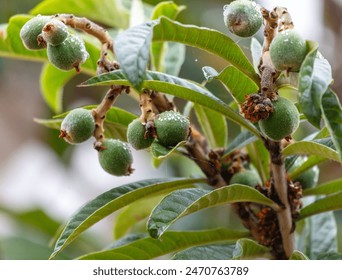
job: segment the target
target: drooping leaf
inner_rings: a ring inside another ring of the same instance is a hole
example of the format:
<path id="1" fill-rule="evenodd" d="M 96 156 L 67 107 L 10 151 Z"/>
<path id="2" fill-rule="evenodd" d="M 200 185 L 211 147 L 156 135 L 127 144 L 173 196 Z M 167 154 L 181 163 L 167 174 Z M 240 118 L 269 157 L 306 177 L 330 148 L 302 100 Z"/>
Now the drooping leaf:
<path id="1" fill-rule="evenodd" d="M 332 138 L 332 140 L 340 158 L 341 163 L 342 161 L 342 110 L 341 105 L 337 96 L 332 90 L 328 89 L 322 97 L 322 102 L 321 106 L 323 118 Z"/>
<path id="2" fill-rule="evenodd" d="M 305 59 L 302 64 L 299 74 L 299 91 L 301 95 L 299 99 L 299 102 L 303 112 L 307 118 L 310 123 L 319 128 L 320 124 L 321 116 L 321 98 L 327 89 L 330 84 L 332 80 L 331 66 L 327 60 L 321 57 L 318 57 L 317 54 L 318 44 L 315 42 L 309 41 L 307 42 L 309 49 L 309 51 Z"/>
<path id="3" fill-rule="evenodd" d="M 150 237 L 144 238 L 121 247 L 110 250 L 101 251 L 82 256 L 78 259 L 85 260 L 126 260 L 149 260 L 171 253 L 183 250 L 190 247 L 211 244 L 234 241 L 240 238 L 248 236 L 247 232 L 224 229 L 216 229 L 212 230 L 197 231 L 185 232 L 168 232 L 163 236 L 163 240 L 157 240 Z"/>
<path id="4" fill-rule="evenodd" d="M 176 221 L 185 216 L 200 210 L 211 207 L 229 203 L 242 202 L 253 202 L 270 206 L 274 208 L 278 207 L 275 202 L 266 197 L 256 190 L 248 186 L 236 184 L 223 187 L 212 191 L 199 189 L 186 189 L 173 192 L 165 197 L 154 209 L 149 218 L 147 227 L 150 234 L 153 238 L 160 238 L 167 229 Z"/>
<path id="5" fill-rule="evenodd" d="M 303 219 L 320 213 L 336 210 L 338 210 L 342 209 L 342 193 L 341 191 L 323 198 L 316 201 L 304 207 L 300 212 L 300 214 L 299 219 Z"/>
<path id="6" fill-rule="evenodd" d="M 337 152 L 333 149 L 323 144 L 311 141 L 301 141 L 288 145 L 283 151 L 283 156 L 295 155 L 297 154 L 306 155 L 306 154 L 310 155 L 314 155 L 325 158 L 333 160 L 339 162 L 341 161 Z"/>
<path id="7" fill-rule="evenodd" d="M 131 204 L 121 211 L 116 217 L 114 221 L 114 238 L 117 239 L 121 238 L 137 223 L 143 220 L 149 216 L 152 210 L 156 205 L 165 195 L 161 196 L 158 196 L 145 199 L 139 200 Z"/>
<path id="8" fill-rule="evenodd" d="M 234 41 L 224 34 L 212 29 L 190 25 L 185 25 L 171 20 L 161 16 L 159 23 L 154 26 L 153 31 L 153 41 L 170 41 L 182 43 L 190 46 L 199 48 L 221 57 L 226 60 L 234 66 L 252 79 L 257 82 L 259 78 L 255 72 L 253 66 L 246 57 L 241 49 Z"/>
<path id="9" fill-rule="evenodd" d="M 150 55 L 150 47 L 153 33 L 152 32 L 152 28 L 156 23 L 156 21 L 151 21 L 146 23 L 131 27 L 118 35 L 115 40 L 115 51 L 118 61 L 123 72 L 125 76 L 130 82 L 133 87 L 140 91 L 142 87 L 142 83 L 145 78 L 145 73 L 147 65 L 149 61 Z"/>
<path id="10" fill-rule="evenodd" d="M 71 0 L 63 0 L 62 4 L 59 0 L 44 0 L 31 10 L 30 13 L 34 15 L 42 14 L 51 15 L 55 15 L 57 10 L 59 14 L 60 13 L 68 13 L 73 14 L 77 16 L 83 16 L 96 22 L 100 22 L 113 27 L 124 28 L 128 27 L 129 17 L 129 11 L 125 9 L 120 0 L 96 0 L 98 1 L 88 0 L 77 1 Z"/>
<path id="11" fill-rule="evenodd" d="M 208 81 L 215 79 L 219 80 L 227 89 L 231 94 L 234 99 L 239 103 L 243 103 L 245 100 L 245 96 L 252 93 L 256 93 L 259 88 L 257 84 L 250 78 L 245 74 L 233 66 L 228 66 L 219 73 L 218 73 L 212 68 L 207 66 L 202 69 Z M 215 71 L 217 74 L 215 75 Z"/>
<path id="12" fill-rule="evenodd" d="M 213 148 L 225 147 L 227 143 L 228 134 L 228 130 L 226 120 L 223 115 L 219 113 L 207 108 L 200 105 L 195 104 L 194 107 L 197 118 L 206 137 L 208 141 L 210 147 Z"/>
<path id="13" fill-rule="evenodd" d="M 165 147 L 158 142 L 159 141 L 154 141 L 152 144 L 150 149 L 151 151 L 152 156 L 157 159 L 160 160 L 164 159 L 171 155 L 172 155 L 172 153 L 176 152 L 178 148 L 184 146 L 186 142 L 187 141 L 183 141 L 179 142 L 176 146 L 170 149 L 170 148 Z"/>
<path id="14" fill-rule="evenodd" d="M 65 226 L 55 245 L 54 250 L 50 257 L 53 258 L 79 235 L 94 224 L 115 211 L 139 199 L 155 194 L 160 194 L 164 191 L 168 191 L 174 189 L 186 188 L 198 182 L 204 181 L 201 179 L 181 179 L 170 178 L 166 179 L 155 179 L 145 180 L 129 184 L 114 188 L 98 196 L 81 207 L 69 220 Z"/>
<path id="15" fill-rule="evenodd" d="M 254 135 L 252 134 L 248 131 L 244 130 L 236 137 L 234 139 L 228 146 L 224 153 L 224 157 L 229 155 L 234 151 L 238 149 L 240 149 L 253 142 L 257 140 L 258 138 Z"/>
<path id="16" fill-rule="evenodd" d="M 327 195 L 342 191 L 342 179 L 337 179 L 332 181 L 326 182 L 316 187 L 303 190 L 303 194 L 304 196 L 313 195 Z"/>
<path id="17" fill-rule="evenodd" d="M 267 247 L 264 246 L 259 244 L 253 240 L 245 238 L 241 238 L 243 239 L 238 240 L 236 244 L 235 248 L 233 252 L 233 260 L 246 260 L 260 258 L 269 258 L 270 254 L 271 248 Z"/>
<path id="18" fill-rule="evenodd" d="M 262 54 L 262 46 L 258 40 L 256 38 L 252 37 L 251 42 L 251 51 L 253 63 L 254 69 L 256 73 L 259 73 L 259 69 L 258 69 L 260 62 Z"/>
<path id="19" fill-rule="evenodd" d="M 193 247 L 177 253 L 171 258 L 174 260 L 228 260 L 232 258 L 233 254 L 233 250 L 235 249 L 235 245 L 231 245 L 225 244 L 223 245 L 210 245 Z"/>
<path id="20" fill-rule="evenodd" d="M 295 250 L 291 255 L 289 259 L 292 260 L 309 260 L 309 258 L 303 253 L 297 250 Z"/>
<path id="21" fill-rule="evenodd" d="M 43 67 L 40 78 L 40 85 L 42 94 L 45 101 L 53 112 L 57 114 L 62 112 L 62 104 L 63 90 L 64 86 L 70 79 L 76 75 L 76 71 L 62 71 L 51 65 L 51 64 L 47 63 Z"/>
<path id="22" fill-rule="evenodd" d="M 180 78 L 157 72 L 147 71 L 145 79 L 142 84 L 142 87 L 161 92 L 167 93 L 183 99 L 185 99 L 209 108 L 222 114 L 229 119 L 250 131 L 257 136 L 260 137 L 258 130 L 248 121 L 230 108 L 224 103 L 205 88 L 196 83 L 185 80 Z M 89 79 L 82 84 L 84 86 L 107 85 L 117 84 L 124 85 L 130 85 L 121 70 L 117 70 L 109 73 L 100 75 Z"/>
<path id="23" fill-rule="evenodd" d="M 258 172 L 263 182 L 266 182 L 270 175 L 270 156 L 268 151 L 261 140 L 257 140 L 247 145 L 248 154 L 249 154 L 251 161 Z"/>

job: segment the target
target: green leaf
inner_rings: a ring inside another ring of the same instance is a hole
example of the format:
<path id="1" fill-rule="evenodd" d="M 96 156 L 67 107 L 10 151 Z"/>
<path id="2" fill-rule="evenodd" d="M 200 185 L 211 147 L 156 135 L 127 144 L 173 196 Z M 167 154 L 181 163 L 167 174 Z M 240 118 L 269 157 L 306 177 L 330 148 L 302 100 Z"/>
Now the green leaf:
<path id="1" fill-rule="evenodd" d="M 50 258 L 54 257 L 76 238 L 76 237 L 94 224 L 101 220 L 105 217 L 119 209 L 135 201 L 144 197 L 147 197 L 153 194 L 160 194 L 166 191 L 188 187 L 198 182 L 203 182 L 203 179 L 180 179 L 170 178 L 168 179 L 157 179 L 145 180 L 129 184 L 114 188 L 98 196 L 81 207 L 69 220 L 65 226 L 64 229 L 56 243 L 54 250 Z"/>
<path id="2" fill-rule="evenodd" d="M 97 22 L 103 23 L 112 27 L 125 28 L 128 26 L 129 18 L 129 11 L 125 9 L 120 0 L 96 0 L 98 1 L 90 0 L 75 1 L 73 0 L 63 0 L 63 3 L 59 0 L 45 0 L 41 2 L 29 12 L 34 15 L 40 14 L 53 15 L 58 11 L 58 13 L 68 13 L 73 14 L 77 16 L 82 16 L 94 21 Z"/>
<path id="3" fill-rule="evenodd" d="M 169 232 L 165 233 L 162 240 L 158 240 L 148 237 L 118 248 L 110 250 L 101 251 L 82 256 L 78 259 L 85 260 L 125 260 L 149 260 L 171 253 L 183 250 L 190 247 L 217 243 L 234 241 L 241 237 L 245 237 L 249 234 L 246 232 L 223 229 L 217 229 L 200 231 L 182 232 Z"/>
<path id="4" fill-rule="evenodd" d="M 233 260 L 247 260 L 254 259 L 262 257 L 263 258 L 269 258 L 270 254 L 271 248 L 265 247 L 250 239 L 245 238 L 239 239 L 236 244 L 236 246 L 233 253 Z"/>
<path id="5" fill-rule="evenodd" d="M 342 110 L 341 105 L 337 96 L 332 90 L 328 89 L 322 97 L 322 102 L 321 106 L 323 118 L 332 138 L 334 145 L 339 154 L 340 160 L 342 163 Z"/>
<path id="6" fill-rule="evenodd" d="M 224 103 L 205 88 L 196 83 L 185 80 L 180 78 L 157 72 L 147 71 L 145 79 L 142 84 L 142 88 L 147 88 L 153 90 L 170 94 L 180 98 L 188 100 L 211 109 L 220 113 L 229 119 L 250 131 L 257 136 L 260 137 L 258 130 L 248 121 L 230 108 Z M 117 70 L 91 78 L 83 83 L 82 86 L 107 85 L 111 85 L 115 84 L 124 85 L 130 85 L 121 70 Z"/>
<path id="7" fill-rule="evenodd" d="M 252 134 L 248 131 L 244 130 L 236 137 L 234 139 L 228 146 L 224 153 L 224 157 L 228 156 L 233 152 L 238 149 L 240 149 L 253 142 L 257 140 L 258 138 L 254 135 Z"/>
<path id="8" fill-rule="evenodd" d="M 129 234 L 115 241 L 107 247 L 105 248 L 108 249 L 112 249 L 120 247 L 128 244 L 146 237 L 148 235 L 145 233 L 136 233 L 132 234 Z"/>
<path id="9" fill-rule="evenodd" d="M 61 125 L 62 121 L 62 119 L 46 119 L 34 118 L 34 120 L 35 122 L 44 126 L 48 128 L 53 129 L 60 130 Z"/>
<path id="10" fill-rule="evenodd" d="M 174 260 L 228 260 L 232 258 L 235 245 L 230 245 L 227 244 L 223 245 L 210 245 L 193 247 L 177 253 L 171 258 Z"/>
<path id="11" fill-rule="evenodd" d="M 156 21 L 152 21 L 136 26 L 130 28 L 119 34 L 116 38 L 114 46 L 116 55 L 121 68 L 125 76 L 130 81 L 131 85 L 139 91 L 141 90 L 143 80 L 145 79 L 145 73 L 150 54 L 150 47 L 153 33 L 152 32 L 152 28 L 156 23 Z"/>
<path id="12" fill-rule="evenodd" d="M 342 260 L 342 253 L 334 252 L 331 252 L 327 253 L 323 253 L 318 255 L 316 259 L 319 260 Z"/>
<path id="13" fill-rule="evenodd" d="M 185 216 L 203 209 L 228 203 L 245 202 L 252 202 L 266 205 L 274 208 L 278 208 L 277 204 L 254 189 L 248 186 L 236 184 L 223 187 L 212 191 L 199 189 L 186 189 L 173 192 L 165 197 L 154 209 L 150 216 L 147 227 L 150 234 L 153 238 L 160 238 L 167 229 L 176 221 Z"/>
<path id="14" fill-rule="evenodd" d="M 40 84 L 42 95 L 45 101 L 52 111 L 57 114 L 62 112 L 62 108 L 63 88 L 66 83 L 73 77 L 76 75 L 76 71 L 62 71 L 48 63 L 43 66 L 40 78 Z"/>
<path id="15" fill-rule="evenodd" d="M 176 46 L 174 49 L 178 51 L 178 58 L 176 53 L 172 53 L 176 55 L 174 56 L 172 55 L 174 63 L 177 64 L 182 64 L 184 60 L 184 56 L 185 48 L 179 46 L 183 46 L 179 44 L 168 45 L 167 43 L 159 42 L 153 42 L 151 46 L 152 59 L 153 67 L 156 71 L 165 72 L 168 74 L 172 74 L 177 75 L 178 73 L 174 71 L 170 72 L 166 71 L 166 60 L 167 53 L 168 47 L 172 46 Z M 166 1 L 160 3 L 156 5 L 153 11 L 151 19 L 156 20 L 163 16 L 164 16 L 173 20 L 177 17 L 179 13 L 185 9 L 185 6 L 179 6 L 172 1 Z M 169 61 L 167 66 L 171 66 L 173 63 Z M 167 59 L 171 59 L 169 57 Z"/>
<path id="16" fill-rule="evenodd" d="M 317 52 L 318 46 L 317 42 L 307 41 L 309 51 L 305 59 L 302 64 L 299 74 L 299 91 L 301 94 L 299 101 L 301 107 L 304 114 L 307 118 L 309 122 L 318 128 L 320 127 L 321 113 L 321 98 L 324 93 L 328 88 L 332 80 L 331 66 L 327 60 L 321 57 L 317 57 Z"/>
<path id="17" fill-rule="evenodd" d="M 234 66 L 256 82 L 260 81 L 254 70 L 253 66 L 249 61 L 239 46 L 234 41 L 224 34 L 212 29 L 190 25 L 185 25 L 168 19 L 164 17 L 161 17 L 159 23 L 154 26 L 153 31 L 153 41 L 172 41 L 181 43 L 204 50 L 219 56 L 226 60 Z"/>
<path id="18" fill-rule="evenodd" d="M 265 182 L 268 180 L 270 172 L 270 155 L 268 151 L 261 140 L 258 140 L 251 143 L 247 146 L 248 153 L 250 157 L 252 164 L 254 165 L 258 172 L 263 182 Z"/>
<path id="19" fill-rule="evenodd" d="M 286 156 L 299 154 L 303 155 L 307 154 L 310 155 L 314 155 L 325 158 L 333 160 L 338 162 L 342 162 L 341 161 L 337 152 L 331 148 L 323 144 L 311 141 L 301 141 L 288 145 L 283 151 L 283 156 L 286 157 Z"/>
<path id="20" fill-rule="evenodd" d="M 253 63 L 254 69 L 256 73 L 259 73 L 259 66 L 262 54 L 262 48 L 263 48 L 259 41 L 256 38 L 252 37 L 251 42 L 251 51 Z"/>
<path id="21" fill-rule="evenodd" d="M 293 171 L 289 174 L 290 178 L 296 178 L 300 175 L 314 166 L 327 160 L 326 158 L 319 156 L 310 156 L 302 165 Z"/>
<path id="22" fill-rule="evenodd" d="M 337 180 L 330 181 L 320 185 L 316 187 L 303 190 L 303 194 L 304 196 L 313 195 L 327 195 L 341 191 L 342 191 L 342 179 L 335 179 Z"/>
<path id="23" fill-rule="evenodd" d="M 186 141 L 179 142 L 176 146 L 170 149 L 170 148 L 165 147 L 157 142 L 159 141 L 154 141 L 151 146 L 150 150 L 153 157 L 154 158 L 160 160 L 162 160 L 170 156 L 175 152 L 176 152 L 178 148 L 184 146 L 186 142 Z"/>
<path id="24" fill-rule="evenodd" d="M 185 59 L 186 55 L 186 47 L 182 44 L 171 42 L 166 42 L 165 45 L 164 66 L 160 71 L 170 75 L 178 76 Z"/>
<path id="25" fill-rule="evenodd" d="M 300 212 L 300 214 L 299 219 L 303 219 L 317 214 L 329 211 L 339 210 L 342 209 L 342 192 L 338 192 L 338 193 L 333 194 L 326 197 L 318 200 L 304 207 Z"/>
<path id="26" fill-rule="evenodd" d="M 202 69 L 205 74 L 206 78 L 210 81 L 210 80 L 215 79 L 219 80 L 227 89 L 229 91 L 236 102 L 241 103 L 245 102 L 245 96 L 249 94 L 258 92 L 259 87 L 254 81 L 235 67 L 233 66 L 229 66 L 224 69 L 219 73 L 215 72 L 217 71 L 212 68 L 207 66 Z"/>
<path id="27" fill-rule="evenodd" d="M 295 250 L 291 255 L 289 259 L 292 260 L 309 260 L 309 258 L 303 253 L 299 251 Z"/>
<path id="28" fill-rule="evenodd" d="M 143 220 L 149 216 L 152 210 L 157 204 L 165 195 L 161 195 L 163 196 L 158 196 L 145 199 L 139 200 L 131 204 L 121 211 L 116 217 L 114 221 L 114 239 L 118 239 L 122 237 L 138 222 Z"/>
<path id="29" fill-rule="evenodd" d="M 226 120 L 223 115 L 217 112 L 197 104 L 195 104 L 194 107 L 197 118 L 200 124 L 204 134 L 208 141 L 210 147 L 213 148 L 225 147 L 227 143 L 228 133 L 227 125 Z"/>

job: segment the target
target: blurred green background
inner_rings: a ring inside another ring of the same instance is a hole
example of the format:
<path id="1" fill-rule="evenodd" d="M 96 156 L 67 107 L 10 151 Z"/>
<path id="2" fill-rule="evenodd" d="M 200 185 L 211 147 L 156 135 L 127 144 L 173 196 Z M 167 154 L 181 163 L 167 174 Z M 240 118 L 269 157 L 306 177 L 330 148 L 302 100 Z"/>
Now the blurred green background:
<path id="1" fill-rule="evenodd" d="M 61 224 L 84 203 L 102 192 L 125 183 L 153 177 L 186 176 L 201 173 L 189 160 L 182 157 L 172 158 L 158 169 L 154 169 L 147 151 L 135 152 L 134 173 L 131 177 L 118 178 L 108 175 L 98 165 L 96 152 L 91 148 L 91 142 L 71 147 L 58 139 L 58 132 L 47 129 L 35 123 L 32 118 L 51 118 L 52 114 L 40 96 L 39 79 L 41 67 L 40 63 L 0 58 L 0 227 L 0 259 L 47 259 L 52 250 L 50 243 Z M 335 81 L 332 87 L 342 98 L 342 58 L 340 54 L 342 47 L 342 18 L 342 0 L 296 1 L 292 0 L 274 1 L 256 1 L 269 9 L 279 4 L 287 7 L 292 16 L 297 29 L 305 38 L 319 42 L 321 52 L 331 64 Z M 182 22 L 216 29 L 226 33 L 222 17 L 222 7 L 230 1 L 175 0 L 175 3 L 188 6 L 177 19 Z M 94 226 L 59 257 L 67 259 L 75 257 L 92 250 L 98 250 L 112 242 L 112 215 Z M 219 70 L 225 67 L 224 61 L 208 54 L 191 48 L 187 48 L 186 59 L 179 76 L 201 82 L 203 81 L 202 67 L 207 65 Z M 227 206 L 211 209 L 186 219 L 175 226 L 189 229 L 222 226 L 236 221 L 235 216 L 230 213 Z M 63 104 L 65 110 L 82 105 L 99 103 L 104 89 L 80 89 L 75 86 L 85 80 L 87 76 L 79 75 L 66 85 Z M 36 0 L 22 1 L 18 0 L 8 1 L 0 0 L 0 23 L 5 23 L 13 14 L 26 13 L 41 1 Z M 341 166 L 332 162 L 321 164 L 320 182 L 324 182 L 341 176 Z M 216 95 L 229 103 L 229 98 L 224 89 L 218 84 L 213 83 L 208 86 Z M 116 104 L 138 114 L 139 108 L 128 98 L 123 98 Z M 240 39 L 233 37 L 248 54 L 249 39 Z M 236 125 L 229 123 L 229 139 L 233 139 L 238 132 Z M 339 246 L 342 250 L 342 223 L 339 221 Z M 308 132 L 313 129 L 310 125 L 304 125 L 301 130 Z M 342 213 L 336 212 L 336 219 L 341 222 Z M 180 107 L 184 105 L 180 100 L 175 100 Z M 160 1 L 144 1 L 153 4 Z M 262 33 L 257 35 L 262 41 Z M 143 225 L 137 225 L 137 229 Z"/>

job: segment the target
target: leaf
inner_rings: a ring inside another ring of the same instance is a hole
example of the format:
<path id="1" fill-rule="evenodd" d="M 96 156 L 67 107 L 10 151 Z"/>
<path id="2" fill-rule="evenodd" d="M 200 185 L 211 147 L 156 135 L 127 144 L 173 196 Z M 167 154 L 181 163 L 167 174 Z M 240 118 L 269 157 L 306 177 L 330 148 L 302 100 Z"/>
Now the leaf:
<path id="1" fill-rule="evenodd" d="M 207 108 L 200 105 L 195 104 L 194 107 L 197 118 L 200 124 L 204 134 L 208 141 L 210 147 L 213 148 L 225 147 L 227 143 L 228 133 L 227 125 L 226 120 L 222 114 Z"/>
<path id="2" fill-rule="evenodd" d="M 307 154 L 310 155 L 314 155 L 325 158 L 333 160 L 338 162 L 342 162 L 341 161 L 337 152 L 331 148 L 323 144 L 311 141 L 301 141 L 289 145 L 285 148 L 283 150 L 283 156 L 286 157 L 286 156 L 299 154 L 303 155 Z"/>
<path id="3" fill-rule="evenodd" d="M 291 255 L 289 259 L 292 260 L 309 260 L 309 258 L 303 253 L 299 251 L 295 250 Z"/>
<path id="4" fill-rule="evenodd" d="M 250 157 L 251 161 L 257 170 L 262 180 L 262 182 L 266 182 L 268 180 L 270 172 L 270 155 L 268 151 L 261 140 L 258 140 L 251 143 L 247 146 L 248 153 Z"/>
<path id="5" fill-rule="evenodd" d="M 236 246 L 233 253 L 233 260 L 247 260 L 259 258 L 266 258 L 270 257 L 269 253 L 272 249 L 259 244 L 256 242 L 250 239 L 244 238 L 241 239 L 236 242 Z"/>
<path id="6" fill-rule="evenodd" d="M 244 130 L 236 137 L 234 139 L 228 146 L 224 153 L 224 157 L 228 156 L 233 152 L 238 149 L 240 149 L 253 142 L 257 140 L 258 138 L 254 135 L 252 134 L 248 131 Z"/>
<path id="7" fill-rule="evenodd" d="M 40 78 L 40 84 L 42 95 L 45 101 L 50 108 L 54 113 L 61 113 L 62 109 L 62 105 L 63 89 L 64 85 L 73 77 L 76 75 L 76 71 L 62 71 L 51 65 L 51 64 L 47 63 L 43 67 Z"/>
<path id="8" fill-rule="evenodd" d="M 318 255 L 316 259 L 319 260 L 342 260 L 342 253 L 334 252 L 331 252 L 327 253 L 323 253 Z"/>
<path id="9" fill-rule="evenodd" d="M 326 158 L 319 156 L 310 156 L 302 165 L 293 171 L 289 174 L 290 178 L 296 178 L 300 175 L 314 166 L 318 165 L 318 164 L 323 162 L 327 160 Z"/>
<path id="10" fill-rule="evenodd" d="M 160 71 L 170 75 L 178 76 L 185 59 L 186 55 L 186 48 L 184 45 L 177 43 L 171 42 L 167 42 L 169 43 L 165 43 L 165 47 L 164 68 Z"/>
<path id="11" fill-rule="evenodd" d="M 69 244 L 80 234 L 93 225 L 115 211 L 141 198 L 171 190 L 188 187 L 198 182 L 202 182 L 204 179 L 180 179 L 170 178 L 168 179 L 153 179 L 141 181 L 116 187 L 100 195 L 88 202 L 75 213 L 69 220 L 65 226 L 63 231 L 56 242 L 54 250 L 50 258 L 53 258 Z"/>
<path id="12" fill-rule="evenodd" d="M 317 52 L 318 46 L 317 42 L 307 41 L 309 47 L 309 51 L 305 59 L 302 64 L 299 74 L 299 91 L 301 94 L 299 101 L 301 107 L 304 114 L 307 118 L 309 122 L 318 128 L 320 127 L 321 113 L 321 98 L 324 93 L 327 89 L 332 80 L 331 66 L 327 60 L 321 57 L 317 57 Z"/>
<path id="13" fill-rule="evenodd" d="M 128 27 L 129 17 L 129 13 L 127 9 L 125 9 L 120 0 L 99 0 L 95 1 L 91 0 L 73 1 L 75 0 L 63 0 L 63 3 L 59 0 L 45 0 L 41 2 L 29 12 L 34 15 L 40 14 L 53 15 L 58 11 L 58 13 L 68 13 L 73 14 L 79 16 L 83 16 L 96 22 L 100 22 L 113 27 L 124 28 Z"/>
<path id="14" fill-rule="evenodd" d="M 257 136 L 260 137 L 258 130 L 248 121 L 230 108 L 224 103 L 205 88 L 196 83 L 185 80 L 180 78 L 157 72 L 147 71 L 145 79 L 142 84 L 142 88 L 147 88 L 153 90 L 170 94 L 180 98 L 188 100 L 211 109 L 220 113 L 229 119 L 250 131 Z M 122 85 L 130 85 L 121 70 L 117 70 L 109 73 L 103 74 L 89 79 L 81 84 L 84 86 L 107 85 L 119 84 Z"/>
<path id="15" fill-rule="evenodd" d="M 227 89 L 229 91 L 236 102 L 241 103 L 245 102 L 245 96 L 249 94 L 257 92 L 259 88 L 257 84 L 251 79 L 246 75 L 233 66 L 229 66 L 227 67 L 219 73 L 215 75 L 216 70 L 207 66 L 202 69 L 205 74 L 206 78 L 210 81 L 210 80 L 215 79 L 219 80 Z"/>
<path id="16" fill-rule="evenodd" d="M 115 51 L 118 61 L 123 72 L 125 76 L 130 82 L 133 87 L 140 91 L 142 87 L 142 83 L 145 78 L 145 73 L 147 65 L 149 61 L 150 50 L 150 46 L 152 38 L 152 28 L 156 23 L 156 21 L 152 21 L 136 26 L 131 27 L 118 35 L 115 40 Z"/>
<path id="17" fill-rule="evenodd" d="M 298 219 L 303 219 L 308 217 L 314 215 L 324 212 L 338 210 L 342 209 L 342 192 L 337 193 L 318 200 L 306 206 L 300 211 L 300 215 Z"/>
<path id="18" fill-rule="evenodd" d="M 118 248 L 110 250 L 101 251 L 82 256 L 78 259 L 85 260 L 125 260 L 149 260 L 171 253 L 183 250 L 190 247 L 223 242 L 228 242 L 237 240 L 239 238 L 247 236 L 248 232 L 237 231 L 219 228 L 219 229 L 185 232 L 168 232 L 163 236 L 163 240 L 158 240 L 148 237 Z"/>
<path id="19" fill-rule="evenodd" d="M 342 179 L 335 179 L 337 180 L 330 181 L 320 185 L 316 187 L 303 190 L 303 194 L 304 196 L 313 195 L 327 195 L 341 191 L 342 191 Z"/>
<path id="20" fill-rule="evenodd" d="M 179 68 L 179 64 L 181 65 L 184 60 L 185 49 L 183 45 L 177 44 L 168 44 L 164 42 L 152 42 L 151 49 L 153 68 L 157 71 L 164 72 L 170 74 L 177 75 L 178 71 L 170 70 L 172 68 L 172 64 L 175 64 L 176 68 Z M 179 13 L 185 9 L 184 5 L 179 6 L 172 1 L 166 1 L 160 3 L 156 5 L 152 13 L 151 19 L 156 20 L 163 16 L 175 20 Z M 172 58 L 166 56 L 168 53 L 172 53 L 171 55 Z M 172 52 L 172 49 L 178 51 L 178 57 L 176 52 Z M 169 71 L 165 71 L 168 65 Z M 168 60 L 168 62 L 165 61 Z"/>
<path id="21" fill-rule="evenodd" d="M 44 126 L 48 128 L 53 129 L 60 130 L 61 125 L 62 121 L 62 119 L 46 119 L 34 118 L 34 120 L 35 122 Z"/>
<path id="22" fill-rule="evenodd" d="M 226 244 L 222 245 L 210 245 L 193 247 L 177 253 L 171 258 L 174 260 L 228 260 L 232 258 L 235 245 L 231 245 Z"/>
<path id="23" fill-rule="evenodd" d="M 234 41 L 224 34 L 212 29 L 190 25 L 185 25 L 168 19 L 164 17 L 161 17 L 159 23 L 154 26 L 153 31 L 153 41 L 172 41 L 181 43 L 204 50 L 221 57 L 226 60 L 256 82 L 260 81 L 254 70 L 253 66 L 249 61 L 239 46 Z"/>
<path id="24" fill-rule="evenodd" d="M 129 234 L 115 241 L 107 247 L 105 248 L 108 249 L 114 249 L 128 244 L 141 239 L 145 238 L 148 235 L 145 233 L 136 233 L 132 234 Z"/>
<path id="25" fill-rule="evenodd" d="M 259 73 L 259 66 L 262 54 L 262 46 L 258 40 L 256 38 L 252 37 L 251 42 L 251 51 L 253 63 L 254 69 L 256 73 Z"/>
<path id="26" fill-rule="evenodd" d="M 322 97 L 322 102 L 321 106 L 323 118 L 326 126 L 328 129 L 332 138 L 332 140 L 340 158 L 340 162 L 342 162 L 342 110 L 341 105 L 337 96 L 332 90 L 328 89 Z"/>
<path id="27" fill-rule="evenodd" d="M 121 211 L 116 217 L 114 221 L 114 238 L 117 239 L 121 238 L 138 222 L 143 220 L 149 216 L 152 210 L 156 205 L 165 195 L 161 195 L 163 196 L 158 196 L 145 199 L 139 200 L 131 204 Z"/>
<path id="28" fill-rule="evenodd" d="M 199 189 L 186 189 L 173 192 L 165 197 L 154 209 L 149 218 L 147 226 L 150 235 L 154 238 L 160 238 L 167 229 L 176 221 L 185 216 L 203 209 L 228 203 L 245 202 L 252 202 L 266 205 L 274 208 L 278 208 L 277 204 L 254 189 L 248 186 L 236 184 L 223 187 L 212 191 Z"/>

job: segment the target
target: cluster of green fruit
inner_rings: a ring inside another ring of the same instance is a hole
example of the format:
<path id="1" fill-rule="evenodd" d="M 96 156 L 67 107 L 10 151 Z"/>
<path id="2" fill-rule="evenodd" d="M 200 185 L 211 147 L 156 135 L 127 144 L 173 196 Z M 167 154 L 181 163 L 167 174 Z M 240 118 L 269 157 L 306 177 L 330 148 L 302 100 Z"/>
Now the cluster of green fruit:
<path id="1" fill-rule="evenodd" d="M 30 50 L 40 50 L 46 48 L 49 61 L 59 69 L 67 71 L 75 68 L 78 70 L 80 65 L 85 62 L 89 55 L 82 40 L 77 36 L 70 33 L 66 25 L 61 21 L 50 16 L 44 16 L 38 15 L 25 23 L 20 32 L 20 36 L 25 47 Z"/>
<path id="2" fill-rule="evenodd" d="M 171 147 L 176 146 L 179 142 L 184 141 L 188 138 L 190 127 L 190 123 L 188 119 L 177 112 L 171 111 L 167 111 L 157 115 L 154 121 L 154 128 L 157 135 L 150 135 L 146 129 L 146 125 L 141 122 L 140 119 L 136 119 L 129 124 L 127 132 L 127 138 L 132 147 L 138 150 L 147 148 L 151 145 L 153 141 L 157 141 L 162 145 L 166 147 Z M 117 139 L 105 139 L 98 150 L 98 156 L 101 167 L 107 172 L 116 176 L 123 176 L 131 174 L 132 170 L 131 166 L 133 161 L 131 150 L 127 144 Z M 78 108 L 69 112 L 67 116 L 63 119 L 61 126 L 61 133 L 60 137 L 64 138 L 69 144 L 76 144 L 84 142 L 93 136 L 96 127 L 94 118 L 91 111 L 82 108 Z"/>

